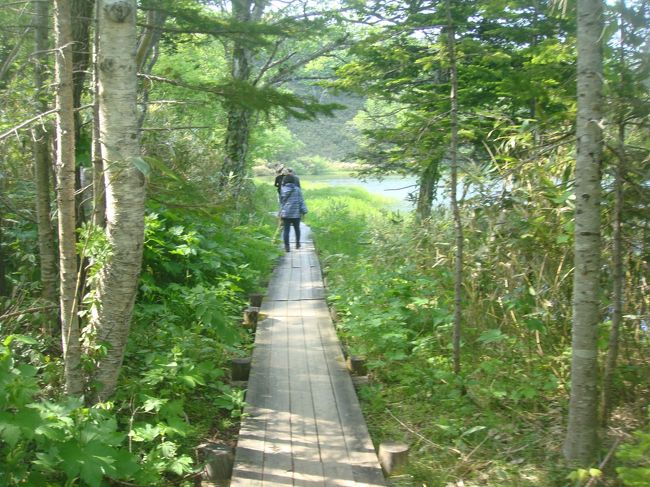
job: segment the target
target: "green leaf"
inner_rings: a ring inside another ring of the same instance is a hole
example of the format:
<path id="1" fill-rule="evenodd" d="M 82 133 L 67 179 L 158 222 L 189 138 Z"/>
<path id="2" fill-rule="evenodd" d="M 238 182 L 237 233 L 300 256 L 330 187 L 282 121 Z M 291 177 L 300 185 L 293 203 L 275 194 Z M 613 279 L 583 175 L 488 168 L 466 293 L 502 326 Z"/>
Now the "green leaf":
<path id="1" fill-rule="evenodd" d="M 590 477 L 597 478 L 603 477 L 602 476 L 602 472 L 600 469 L 594 468 L 590 468 L 588 471 Z"/>
<path id="2" fill-rule="evenodd" d="M 160 428 L 157 426 L 153 426 L 147 422 L 143 427 L 136 427 L 131 430 L 128 435 L 134 441 L 143 442 L 152 441 L 160 435 Z"/>
<path id="3" fill-rule="evenodd" d="M 477 340 L 485 344 L 498 342 L 503 341 L 507 339 L 507 335 L 503 334 L 500 329 L 489 329 L 482 333 Z"/>
<path id="4" fill-rule="evenodd" d="M 153 411 L 158 412 L 161 406 L 167 402 L 167 399 L 158 398 L 147 396 L 147 400 L 143 403 L 143 409 L 145 412 L 149 412 Z"/>
<path id="5" fill-rule="evenodd" d="M 151 172 L 151 168 L 149 164 L 141 157 L 133 157 L 132 160 L 133 165 L 147 178 L 150 176 Z"/>
<path id="6" fill-rule="evenodd" d="M 69 479 L 74 479 L 79 475 L 81 467 L 79 461 L 84 456 L 83 452 L 75 442 L 69 441 L 59 447 L 60 455 L 62 461 L 60 467 L 65 473 Z"/>
<path id="7" fill-rule="evenodd" d="M 545 331 L 545 327 L 543 322 L 540 319 L 536 318 L 527 318 L 523 321 L 527 329 L 531 331 L 537 331 L 541 332 Z"/>
<path id="8" fill-rule="evenodd" d="M 172 442 L 166 441 L 162 443 L 161 442 L 160 449 L 161 452 L 164 458 L 172 458 L 175 456 L 177 449 L 177 445 Z"/>
<path id="9" fill-rule="evenodd" d="M 170 463 L 169 468 L 167 469 L 180 476 L 187 472 L 191 471 L 192 467 L 193 461 L 189 456 L 183 455 Z"/>
<path id="10" fill-rule="evenodd" d="M 560 234 L 562 235 L 558 235 L 556 239 L 556 243 L 561 244 L 563 244 L 569 242 L 570 238 L 570 236 L 565 234 Z"/>
<path id="11" fill-rule="evenodd" d="M 178 175 L 165 164 L 161 159 L 153 157 L 149 157 L 145 156 L 144 159 L 149 166 L 159 171 L 163 174 L 171 178 L 176 181 L 182 181 L 182 178 Z"/>
<path id="12" fill-rule="evenodd" d="M 4 346 L 8 346 L 14 341 L 30 345 L 35 345 L 39 342 L 32 337 L 25 335 L 16 334 L 7 336 L 3 342 Z"/>
<path id="13" fill-rule="evenodd" d="M 8 423 L 9 422 L 4 423 L 0 419 L 0 438 L 6 442 L 10 447 L 14 448 L 22 436 L 20 428 L 14 424 Z"/>
<path id="14" fill-rule="evenodd" d="M 470 435 L 479 431 L 486 429 L 486 426 L 482 426 L 478 425 L 469 429 L 461 434 L 460 437 L 464 437 L 465 436 Z"/>

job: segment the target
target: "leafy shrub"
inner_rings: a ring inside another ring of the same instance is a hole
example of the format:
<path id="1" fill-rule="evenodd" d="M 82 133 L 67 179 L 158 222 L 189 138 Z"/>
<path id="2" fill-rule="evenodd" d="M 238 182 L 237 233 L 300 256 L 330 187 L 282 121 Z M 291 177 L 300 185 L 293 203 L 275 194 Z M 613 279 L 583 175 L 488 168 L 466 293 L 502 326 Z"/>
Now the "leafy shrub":
<path id="1" fill-rule="evenodd" d="M 277 251 L 271 240 L 273 218 L 269 215 L 267 206 L 274 196 L 272 188 L 260 189 L 260 211 L 252 205 L 213 214 L 205 210 L 171 209 L 160 204 L 152 204 L 146 219 L 146 237 L 140 291 L 135 307 L 131 332 L 118 387 L 112 402 L 88 408 L 80 398 L 60 398 L 62 361 L 43 356 L 39 351 L 47 349 L 46 338 L 42 344 L 26 336 L 8 336 L 0 347 L 0 485 L 103 485 L 111 480 L 149 486 L 176 484 L 188 485 L 199 467 L 193 458 L 196 445 L 224 424 L 229 427 L 240 417 L 244 403 L 243 391 L 230 388 L 224 371 L 228 358 L 250 343 L 250 334 L 238 324 L 249 293 L 258 291 L 262 278 L 269 274 Z M 102 233 L 87 225 L 81 229 L 78 251 L 88 258 L 90 280 L 108 252 Z M 94 304 L 91 291 L 84 301 L 86 308 Z"/>
<path id="2" fill-rule="evenodd" d="M 0 483 L 7 486 L 20 485 L 40 486 L 64 483 L 69 486 L 78 481 L 92 487 L 101 485 L 102 478 L 129 479 L 137 475 L 139 468 L 135 458 L 124 446 L 126 435 L 118 431 L 118 424 L 113 414 L 99 406 L 91 408 L 85 407 L 80 398 L 70 398 L 56 402 L 37 399 L 40 387 L 37 378 L 37 370 L 34 366 L 16 363 L 11 347 L 11 343 L 37 344 L 34 339 L 24 336 L 14 335 L 6 338 L 0 346 L 0 453 Z"/>

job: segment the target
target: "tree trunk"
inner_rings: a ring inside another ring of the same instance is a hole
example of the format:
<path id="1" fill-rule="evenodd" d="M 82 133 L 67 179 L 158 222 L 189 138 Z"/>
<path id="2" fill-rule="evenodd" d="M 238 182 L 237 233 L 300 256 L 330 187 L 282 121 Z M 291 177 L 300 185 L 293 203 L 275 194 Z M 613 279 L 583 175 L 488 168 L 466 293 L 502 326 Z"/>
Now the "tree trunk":
<path id="1" fill-rule="evenodd" d="M 164 11 L 152 9 L 147 12 L 147 26 L 144 31 L 139 40 L 136 55 L 136 64 L 138 72 L 142 72 L 146 67 L 147 61 L 152 57 L 151 55 L 158 43 L 162 35 L 162 28 L 165 22 L 167 14 Z M 151 71 L 150 68 L 146 70 Z"/>
<path id="2" fill-rule="evenodd" d="M 50 178 L 51 164 L 48 132 L 41 122 L 32 129 L 35 185 L 36 189 L 36 211 L 41 280 L 42 288 L 41 296 L 47 302 L 55 303 L 57 298 L 56 290 L 58 275 L 56 264 L 57 257 L 54 230 L 50 216 L 51 212 L 50 195 Z M 47 106 L 43 89 L 44 83 L 44 68 L 46 61 L 46 52 L 48 48 L 48 31 L 49 3 L 37 0 L 34 3 L 34 18 L 35 40 L 34 64 L 35 108 L 37 113 L 43 113 L 47 111 Z M 48 313 L 48 325 L 54 325 L 54 318 Z M 46 328 L 45 333 L 51 334 L 52 329 Z"/>
<path id="3" fill-rule="evenodd" d="M 0 296 L 8 296 L 6 281 L 6 258 L 3 250 L 4 246 L 2 245 L 3 241 L 3 217 L 2 208 L 0 205 Z M 3 181 L 0 177 L 0 189 L 4 190 L 3 185 Z"/>
<path id="4" fill-rule="evenodd" d="M 115 389 L 126 346 L 141 265 L 144 235 L 144 208 L 145 192 L 143 175 L 135 166 L 141 163 L 137 125 L 136 93 L 137 85 L 137 72 L 135 59 L 136 43 L 136 0 L 100 0 L 97 11 L 98 15 L 99 43 L 98 50 L 99 112 L 106 193 L 106 232 L 111 251 L 111 256 L 100 271 L 96 295 L 99 304 L 93 310 L 91 325 L 96 332 L 98 341 L 107 345 L 107 354 L 100 358 L 93 379 L 98 385 L 94 399 L 100 401 L 110 397 Z"/>
<path id="5" fill-rule="evenodd" d="M 446 4 L 448 27 L 448 50 L 451 88 L 450 97 L 450 123 L 451 133 L 450 142 L 451 192 L 450 201 L 453 215 L 455 239 L 454 295 L 453 334 L 452 342 L 453 346 L 453 368 L 456 375 L 460 375 L 461 367 L 461 336 L 462 302 L 463 258 L 463 247 L 464 241 L 462 223 L 457 195 L 458 175 L 458 160 L 457 156 L 458 134 L 458 102 L 457 97 L 458 85 L 455 46 L 455 31 L 451 13 L 450 0 L 446 0 Z"/>
<path id="6" fill-rule="evenodd" d="M 624 200 L 623 183 L 625 179 L 626 154 L 625 141 L 626 130 L 625 121 L 625 101 L 622 97 L 619 101 L 618 140 L 618 151 L 615 168 L 614 191 L 614 205 L 612 221 L 612 262 L 611 266 L 613 286 L 612 291 L 612 303 L 611 328 L 603 377 L 603 382 L 601 416 L 601 426 L 606 426 L 611 413 L 614 394 L 613 385 L 613 380 L 619 353 L 619 338 L 623 312 L 623 298 L 624 282 L 622 236 L 622 215 Z M 626 84 L 625 79 L 625 42 L 626 38 L 625 21 L 625 1 L 620 0 L 620 60 L 621 69 L 619 93 L 625 93 Z"/>
<path id="7" fill-rule="evenodd" d="M 606 426 L 612 409 L 614 393 L 613 386 L 613 378 L 618 359 L 619 345 L 619 338 L 623 312 L 623 283 L 624 279 L 623 268 L 622 233 L 622 221 L 624 168 L 624 136 L 625 130 L 623 124 L 619 128 L 619 158 L 616 164 L 614 187 L 614 203 L 612 227 L 612 279 L 611 328 L 609 337 L 608 348 L 603 377 L 603 383 L 601 415 L 601 426 Z"/>
<path id="8" fill-rule="evenodd" d="M 233 192 L 234 196 L 238 194 L 244 184 L 247 168 L 246 162 L 251 126 L 252 111 L 248 108 L 231 103 L 228 109 L 224 160 L 221 170 L 220 186 Z M 250 82 L 252 50 L 237 39 L 235 39 L 233 48 L 231 74 L 234 81 L 243 83 Z M 261 17 L 267 2 L 251 0 L 231 0 L 233 18 L 240 22 L 258 21 Z"/>
<path id="9" fill-rule="evenodd" d="M 56 98 L 57 118 L 56 131 L 57 149 L 56 153 L 58 221 L 60 272 L 60 297 L 65 383 L 66 393 L 73 395 L 83 393 L 83 378 L 80 366 L 80 355 L 79 328 L 77 310 L 77 265 L 75 223 L 75 139 L 73 98 L 71 0 L 55 0 L 55 25 L 56 53 L 55 71 L 56 75 Z"/>
<path id="10" fill-rule="evenodd" d="M 244 184 L 246 173 L 246 159 L 248 151 L 249 137 L 251 128 L 250 121 L 252 113 L 249 109 L 242 107 L 232 105 L 228 109 L 224 160 L 221 171 L 221 187 L 230 191 L 236 195 Z"/>
<path id="11" fill-rule="evenodd" d="M 601 109 L 602 103 L 602 67 L 601 40 L 603 25 L 601 0 L 578 0 L 577 67 L 577 143 L 575 189 L 576 198 L 574 264 L 571 384 L 568 425 L 563 451 L 568 463 L 587 467 L 594 459 L 598 450 L 597 329 L 600 318 L 599 310 L 600 234 L 600 169 L 602 149 Z"/>
<path id="12" fill-rule="evenodd" d="M 99 227 L 105 227 L 106 209 L 106 191 L 104 181 L 104 168 L 101 147 L 101 135 L 99 115 L 99 84 L 98 75 L 99 71 L 98 56 L 99 33 L 97 28 L 95 28 L 92 51 L 93 77 L 93 120 L 92 149 L 91 156 L 93 172 L 92 193 L 93 202 L 92 219 L 92 224 Z M 97 2 L 94 9 L 97 10 Z"/>
<path id="13" fill-rule="evenodd" d="M 431 207 L 437 183 L 439 179 L 438 166 L 438 161 L 431 161 L 423 172 L 420 178 L 418 190 L 418 195 L 416 213 L 418 220 L 422 222 L 428 219 L 431 215 Z"/>
<path id="14" fill-rule="evenodd" d="M 75 139 L 76 149 L 79 153 L 79 160 L 85 159 L 82 151 L 87 153 L 90 149 L 87 143 L 88 137 L 82 138 L 82 132 L 83 122 L 82 115 L 78 108 L 80 108 L 86 77 L 90 62 L 90 41 L 89 36 L 94 4 L 94 0 L 72 0 L 72 27 L 73 45 L 72 49 L 73 63 L 73 94 L 75 113 Z M 85 209 L 89 206 L 83 204 L 85 195 L 83 189 L 81 172 L 83 168 L 80 164 L 77 168 L 77 212 L 78 224 L 90 220 L 91 216 Z M 86 154 L 87 158 L 91 154 Z"/>
<path id="15" fill-rule="evenodd" d="M 148 11 L 146 19 L 147 25 L 140 37 L 136 53 L 136 64 L 138 73 L 150 74 L 158 56 L 158 45 L 162 35 L 163 29 L 167 15 L 164 11 L 152 9 Z M 140 89 L 142 110 L 140 112 L 138 122 L 138 130 L 141 130 L 148 113 L 149 88 L 149 84 L 143 84 Z"/>
<path id="16" fill-rule="evenodd" d="M 73 49 L 73 74 L 74 96 L 74 109 L 81 107 L 81 100 L 85 81 L 90 62 L 90 45 L 89 34 L 95 0 L 72 0 L 72 7 L 73 23 L 72 32 L 74 44 Z M 76 141 L 79 141 L 82 123 L 79 111 L 75 112 L 76 132 Z"/>

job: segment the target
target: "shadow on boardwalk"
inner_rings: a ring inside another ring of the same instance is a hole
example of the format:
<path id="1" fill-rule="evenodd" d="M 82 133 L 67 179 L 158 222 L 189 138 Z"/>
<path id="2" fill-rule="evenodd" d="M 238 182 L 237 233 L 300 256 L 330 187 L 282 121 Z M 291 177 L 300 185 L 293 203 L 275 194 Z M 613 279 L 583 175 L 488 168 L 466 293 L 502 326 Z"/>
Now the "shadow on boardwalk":
<path id="1" fill-rule="evenodd" d="M 248 387 L 246 415 L 241 427 L 231 485 L 239 487 L 268 486 L 384 486 L 385 482 L 356 397 L 327 308 L 320 268 L 307 227 L 303 226 L 303 247 L 284 255 L 275 271 L 261 311 L 265 318 L 258 325 Z"/>

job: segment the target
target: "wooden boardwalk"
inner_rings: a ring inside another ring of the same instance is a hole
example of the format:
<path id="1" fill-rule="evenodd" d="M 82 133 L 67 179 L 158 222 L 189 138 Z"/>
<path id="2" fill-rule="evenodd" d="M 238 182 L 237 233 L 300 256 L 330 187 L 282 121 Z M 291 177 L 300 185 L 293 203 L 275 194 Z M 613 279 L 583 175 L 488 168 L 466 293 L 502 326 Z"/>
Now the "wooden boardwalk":
<path id="1" fill-rule="evenodd" d="M 302 248 L 284 255 L 275 271 L 261 310 L 265 318 L 258 324 L 246 399 L 245 417 L 240 430 L 231 487 L 310 486 L 386 486 L 340 347 L 324 298 L 324 289 L 320 268 L 307 227 L 302 225 Z"/>

